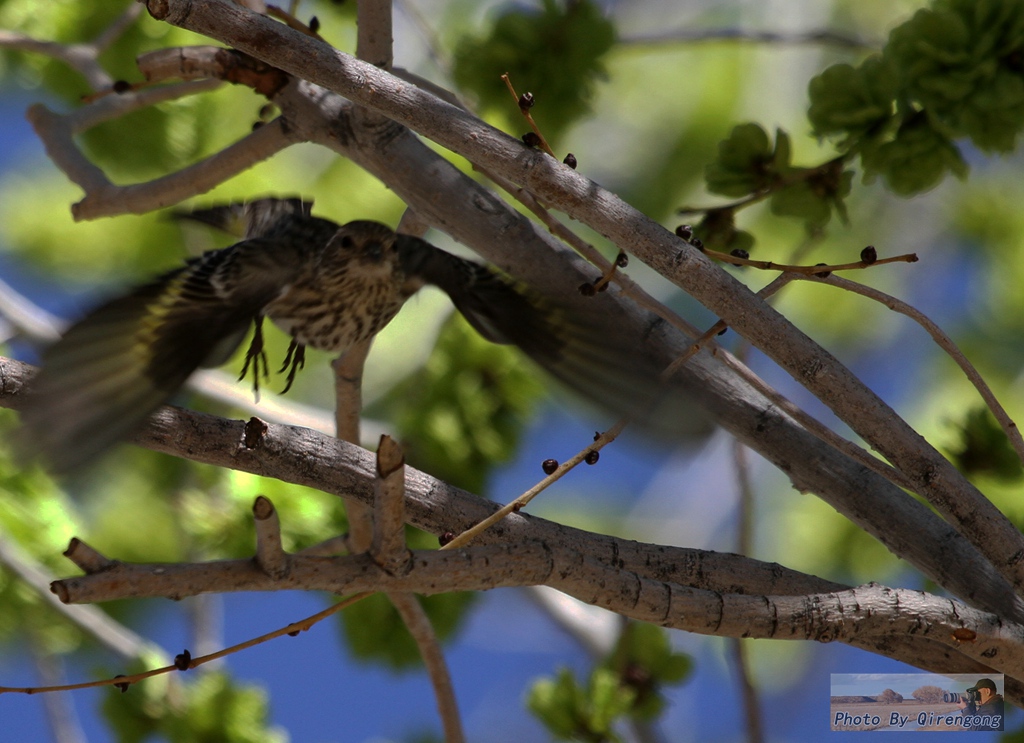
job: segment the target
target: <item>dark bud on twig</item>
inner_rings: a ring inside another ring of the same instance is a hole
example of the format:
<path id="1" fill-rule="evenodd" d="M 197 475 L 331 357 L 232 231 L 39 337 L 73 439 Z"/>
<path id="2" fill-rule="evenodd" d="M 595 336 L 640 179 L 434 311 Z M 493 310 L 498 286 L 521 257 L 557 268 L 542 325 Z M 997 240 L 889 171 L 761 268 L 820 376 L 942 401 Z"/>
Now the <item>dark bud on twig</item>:
<path id="1" fill-rule="evenodd" d="M 628 256 L 625 252 L 620 252 L 617 256 L 615 262 L 617 267 L 624 268 L 628 266 L 629 260 Z"/>
<path id="2" fill-rule="evenodd" d="M 691 246 L 704 253 L 705 247 L 702 241 L 699 238 L 693 237 L 689 240 Z"/>
<path id="3" fill-rule="evenodd" d="M 598 451 L 594 450 L 589 450 L 585 456 L 584 461 L 589 465 L 595 465 L 599 460 L 600 455 Z"/>
<path id="4" fill-rule="evenodd" d="M 730 254 L 731 256 L 745 260 L 749 260 L 749 252 L 743 249 L 738 248 L 731 251 Z"/>
<path id="5" fill-rule="evenodd" d="M 826 278 L 831 276 L 832 271 L 827 271 L 814 274 L 822 278 Z M 825 263 L 818 263 L 815 267 L 828 265 Z"/>
<path id="6" fill-rule="evenodd" d="M 302 632 L 299 630 L 295 630 L 290 632 L 286 634 L 290 637 L 296 637 Z"/>
<path id="7" fill-rule="evenodd" d="M 120 682 L 113 685 L 122 693 L 126 693 L 131 685 L 130 682 Z M 125 678 L 125 674 L 118 674 L 113 678 Z"/>
<path id="8" fill-rule="evenodd" d="M 575 170 L 578 164 L 577 159 L 573 153 L 569 153 L 564 157 L 563 163 L 570 168 Z"/>
<path id="9" fill-rule="evenodd" d="M 594 432 L 594 436 L 593 440 L 595 441 L 599 440 L 602 434 L 598 431 Z"/>
<path id="10" fill-rule="evenodd" d="M 682 239 L 688 241 L 692 238 L 693 234 L 692 226 L 683 224 L 685 225 L 678 225 L 675 230 L 675 234 Z"/>
<path id="11" fill-rule="evenodd" d="M 593 296 L 597 293 L 593 284 L 589 282 L 585 282 L 579 286 L 578 290 L 581 295 L 589 297 Z"/>
<path id="12" fill-rule="evenodd" d="M 190 651 L 186 649 L 183 652 L 175 656 L 173 664 L 178 671 L 185 671 L 189 670 L 191 664 L 192 658 Z"/>
<path id="13" fill-rule="evenodd" d="M 524 112 L 532 108 L 535 103 L 534 95 L 530 92 L 525 92 L 519 97 L 518 102 L 519 108 Z"/>
<path id="14" fill-rule="evenodd" d="M 251 126 L 252 131 L 255 131 L 261 128 L 265 125 L 265 122 L 261 121 L 262 120 L 258 120 L 253 122 L 252 127 Z"/>
<path id="15" fill-rule="evenodd" d="M 113 92 L 117 94 L 123 94 L 128 92 L 132 90 L 132 85 L 128 82 L 124 80 L 118 80 L 113 83 L 112 88 Z"/>
<path id="16" fill-rule="evenodd" d="M 444 531 L 438 538 L 439 545 L 443 547 L 449 543 L 454 540 L 456 535 L 451 531 Z"/>
<path id="17" fill-rule="evenodd" d="M 860 258 L 862 262 L 869 265 L 875 263 L 877 260 L 877 252 L 874 246 L 869 245 L 862 250 L 860 254 Z"/>
<path id="18" fill-rule="evenodd" d="M 273 113 L 275 108 L 274 104 L 270 103 L 265 103 L 259 110 L 259 119 L 266 119 L 270 117 Z"/>
<path id="19" fill-rule="evenodd" d="M 312 33 L 317 33 L 320 27 L 320 22 L 317 16 L 312 16 L 308 24 L 309 28 Z"/>
<path id="20" fill-rule="evenodd" d="M 717 336 L 723 336 L 728 331 L 728 327 L 724 328 L 721 331 L 717 333 Z"/>
<path id="21" fill-rule="evenodd" d="M 554 459 L 546 459 L 542 464 L 542 469 L 546 475 L 550 475 L 554 473 L 557 469 L 559 465 L 558 461 Z"/>
<path id="22" fill-rule="evenodd" d="M 532 131 L 522 134 L 522 140 L 528 147 L 537 147 L 541 145 L 541 140 L 538 134 Z"/>

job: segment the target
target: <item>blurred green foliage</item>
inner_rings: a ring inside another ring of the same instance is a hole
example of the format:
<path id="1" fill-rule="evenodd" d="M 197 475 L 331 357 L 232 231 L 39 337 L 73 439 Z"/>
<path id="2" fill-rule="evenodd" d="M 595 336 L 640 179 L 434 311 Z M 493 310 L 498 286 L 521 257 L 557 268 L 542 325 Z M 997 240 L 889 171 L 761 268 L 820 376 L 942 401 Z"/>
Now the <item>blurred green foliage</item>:
<path id="1" fill-rule="evenodd" d="M 426 364 L 394 388 L 383 405 L 393 417 L 410 464 L 471 492 L 480 493 L 485 490 L 487 476 L 494 466 L 508 460 L 516 450 L 530 413 L 544 390 L 536 372 L 517 350 L 483 340 L 460 315 L 454 313 L 444 326 Z"/>
<path id="2" fill-rule="evenodd" d="M 265 692 L 255 685 L 238 683 L 225 673 L 201 670 L 191 672 L 186 682 L 176 676 L 129 686 L 124 692 L 111 688 L 104 694 L 103 709 L 118 743 L 142 743 L 158 735 L 169 743 L 285 743 L 290 739 L 285 731 L 269 723 L 269 701 Z"/>
<path id="3" fill-rule="evenodd" d="M 966 178 L 967 166 L 962 148 L 955 140 L 969 139 L 978 149 L 1005 153 L 1015 148 L 1024 120 L 1024 4 L 1021 0 L 937 0 L 931 6 L 917 11 L 912 18 L 893 29 L 882 52 L 855 66 L 845 63 L 832 66 L 811 80 L 809 117 L 817 135 L 839 138 L 842 151 L 860 155 L 866 177 L 880 175 L 894 192 L 908 196 L 933 188 L 948 175 Z"/>
<path id="4" fill-rule="evenodd" d="M 615 41 L 615 27 L 592 0 L 542 0 L 540 8 L 528 5 L 508 5 L 498 16 L 488 31 L 481 36 L 464 38 L 455 49 L 453 76 L 458 86 L 475 94 L 485 110 L 514 111 L 517 107 L 501 78 L 506 72 L 520 95 L 531 91 L 538 105 L 530 112 L 548 139 L 555 140 L 574 122 L 588 112 L 596 83 L 607 74 L 603 60 Z"/>
<path id="5" fill-rule="evenodd" d="M 394 606 L 384 594 L 374 594 L 345 609 L 341 614 L 343 634 L 347 647 L 356 659 L 366 662 L 382 663 L 389 668 L 400 670 L 422 667 L 422 659 L 417 645 Z M 443 642 L 452 638 L 464 623 L 467 611 L 477 599 L 473 593 L 450 593 L 416 597 L 430 620 L 438 639 Z"/>
<path id="6" fill-rule="evenodd" d="M 1008 438 L 989 410 L 984 407 L 977 407 L 969 410 L 962 423 L 957 424 L 960 441 L 951 452 L 952 459 L 959 469 L 966 474 L 973 475 L 986 474 L 1006 481 L 1020 481 L 1024 475 L 1021 461 L 1011 446 Z"/>
<path id="7" fill-rule="evenodd" d="M 672 652 L 666 630 L 647 624 L 628 622 L 624 626 L 615 647 L 607 659 L 593 668 L 585 683 L 581 683 L 570 669 L 560 668 L 554 678 L 542 678 L 534 682 L 527 695 L 527 705 L 531 712 L 541 720 L 550 733 L 558 739 L 592 741 L 621 741 L 615 729 L 616 724 L 627 718 L 646 721 L 655 719 L 663 712 L 666 702 L 662 692 L 665 687 L 681 684 L 691 672 L 692 662 L 688 655 Z"/>

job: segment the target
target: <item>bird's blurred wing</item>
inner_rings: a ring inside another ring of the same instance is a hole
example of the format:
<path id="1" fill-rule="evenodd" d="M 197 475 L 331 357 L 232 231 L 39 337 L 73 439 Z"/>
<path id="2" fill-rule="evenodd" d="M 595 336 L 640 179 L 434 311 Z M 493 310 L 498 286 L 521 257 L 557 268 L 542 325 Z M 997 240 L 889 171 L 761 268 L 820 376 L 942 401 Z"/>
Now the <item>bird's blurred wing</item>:
<path id="1" fill-rule="evenodd" d="M 268 236 L 283 228 L 287 228 L 294 218 L 309 218 L 313 202 L 296 197 L 284 198 L 269 197 L 243 202 L 233 202 L 190 210 L 174 210 L 171 215 L 177 219 L 199 222 L 216 228 L 235 237 L 249 239 Z"/>
<path id="2" fill-rule="evenodd" d="M 709 429 L 708 419 L 697 414 L 690 393 L 663 379 L 664 364 L 645 348 L 643 332 L 604 296 L 584 297 L 571 288 L 561 297 L 544 296 L 486 266 L 451 255 L 416 238 L 398 236 L 406 251 L 415 257 L 408 260 L 409 267 L 419 278 L 444 290 L 461 313 L 482 336 L 494 342 L 512 344 L 524 351 L 533 361 L 575 393 L 615 417 L 627 416 L 642 428 L 664 439 L 704 435 Z M 433 248 L 431 253 L 419 245 L 412 247 L 413 240 Z"/>
<path id="3" fill-rule="evenodd" d="M 83 465 L 130 432 L 179 389 L 198 366 L 223 364 L 237 346 L 255 315 L 280 290 L 281 272 L 273 282 L 250 282 L 242 292 L 225 288 L 225 280 L 245 271 L 237 266 L 238 260 L 266 249 L 255 240 L 194 259 L 189 265 L 96 308 L 43 353 L 41 372 L 33 379 L 23 412 L 19 444 L 26 455 L 42 457 L 54 471 L 67 471 Z"/>

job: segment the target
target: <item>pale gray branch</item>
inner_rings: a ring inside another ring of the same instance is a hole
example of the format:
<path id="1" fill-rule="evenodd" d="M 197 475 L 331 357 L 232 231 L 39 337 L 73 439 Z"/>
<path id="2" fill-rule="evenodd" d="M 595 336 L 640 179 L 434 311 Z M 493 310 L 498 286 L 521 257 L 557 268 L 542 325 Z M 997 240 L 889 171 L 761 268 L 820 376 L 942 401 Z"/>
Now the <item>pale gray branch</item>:
<path id="1" fill-rule="evenodd" d="M 657 46 L 729 41 L 760 44 L 793 45 L 825 45 L 841 47 L 856 50 L 873 50 L 882 47 L 879 43 L 866 41 L 856 37 L 830 30 L 813 30 L 802 32 L 778 32 L 763 30 L 732 28 L 695 28 L 660 31 L 626 36 L 620 39 L 619 43 L 629 46 Z"/>
<path id="2" fill-rule="evenodd" d="M 1024 678 L 1024 627 L 948 599 L 921 592 L 871 585 L 823 594 L 770 596 L 727 593 L 694 588 L 597 563 L 578 551 L 562 545 L 529 541 L 414 553 L 410 572 L 391 575 L 368 555 L 329 557 L 292 556 L 289 572 L 275 579 L 249 559 L 190 564 L 114 564 L 94 574 L 59 581 L 55 589 L 68 602 L 163 596 L 176 599 L 205 592 L 268 591 L 299 588 L 349 594 L 375 591 L 429 594 L 528 585 L 547 585 L 620 615 L 681 630 L 717 636 L 832 642 L 907 634 L 944 645 L 967 657 L 1014 678 Z"/>

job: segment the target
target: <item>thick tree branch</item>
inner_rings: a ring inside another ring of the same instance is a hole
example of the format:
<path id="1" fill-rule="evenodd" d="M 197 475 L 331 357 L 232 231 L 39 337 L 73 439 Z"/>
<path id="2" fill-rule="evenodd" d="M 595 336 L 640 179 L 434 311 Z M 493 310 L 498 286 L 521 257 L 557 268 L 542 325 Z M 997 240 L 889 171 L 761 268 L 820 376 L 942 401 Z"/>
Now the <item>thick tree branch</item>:
<path id="1" fill-rule="evenodd" d="M 725 637 L 853 642 L 858 639 L 905 634 L 939 643 L 970 659 L 1014 678 L 1024 678 L 1024 627 L 951 600 L 920 592 L 870 585 L 826 594 L 765 596 L 725 593 L 689 587 L 596 563 L 581 552 L 556 544 L 518 542 L 412 554 L 411 570 L 392 575 L 369 556 L 317 557 L 291 556 L 288 572 L 271 576 L 250 559 L 191 564 L 130 564 L 109 561 L 93 574 L 54 582 L 54 591 L 65 601 L 73 602 L 161 596 L 175 598 L 207 592 L 300 589 L 350 593 L 375 591 L 429 594 L 525 585 L 549 585 L 589 603 L 631 618 L 681 630 Z"/>
<path id="2" fill-rule="evenodd" d="M 372 453 L 310 430 L 276 425 L 267 426 L 258 438 L 246 438 L 245 423 L 174 408 L 163 408 L 135 438 L 137 443 L 193 460 L 242 470 L 355 498 L 366 504 L 372 503 L 375 473 Z M 795 595 L 842 591 L 842 585 L 738 555 L 639 543 L 574 529 L 521 513 L 511 515 L 475 540 L 474 555 L 485 546 L 499 549 L 529 543 L 552 545 L 587 557 L 580 570 L 589 564 L 615 575 L 641 573 L 650 581 L 676 584 L 716 594 Z M 406 511 L 410 524 L 435 533 L 463 530 L 493 512 L 498 506 L 436 480 L 423 473 L 406 468 Z M 854 636 L 849 643 L 924 668 L 975 673 L 988 669 L 939 643 L 919 642 L 916 637 Z M 0 406 L 15 403 L 25 380 L 25 365 L 0 358 Z M 84 548 L 76 551 L 76 563 L 88 571 L 104 572 L 112 562 Z M 583 600 L 595 597 L 571 576 L 550 585 Z M 211 590 L 223 590 L 222 581 L 210 582 L 208 565 L 200 569 L 200 588 L 204 583 Z M 247 570 L 226 568 L 230 580 Z M 638 586 L 635 579 L 626 578 L 628 593 Z M 519 572 L 520 585 L 525 573 Z"/>
<path id="3" fill-rule="evenodd" d="M 263 425 L 257 438 L 247 436 L 245 423 L 166 406 L 132 440 L 148 448 L 213 465 L 237 469 L 372 503 L 375 471 L 371 453 L 311 430 L 279 425 Z M 641 570 L 653 579 L 673 581 L 709 590 L 754 593 L 809 593 L 833 590 L 837 584 L 737 555 L 637 543 L 577 530 L 521 513 L 512 514 L 478 537 L 475 543 L 486 544 L 532 540 L 564 544 L 624 570 Z M 409 523 L 434 534 L 459 533 L 493 513 L 500 507 L 441 482 L 409 467 L 406 472 L 406 513 Z M 15 407 L 32 367 L 0 356 L 0 406 Z M 962 539 L 950 530 L 947 541 L 937 547 L 937 558 L 961 573 Z M 1012 616 L 1017 607 L 1008 593 L 989 597 L 981 590 L 970 595 L 1006 605 L 1005 616 Z M 918 537 L 922 537 L 929 525 L 926 517 L 919 525 Z M 852 495 L 861 494 L 859 481 L 849 483 Z"/>

